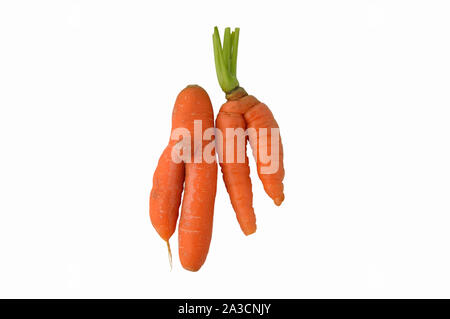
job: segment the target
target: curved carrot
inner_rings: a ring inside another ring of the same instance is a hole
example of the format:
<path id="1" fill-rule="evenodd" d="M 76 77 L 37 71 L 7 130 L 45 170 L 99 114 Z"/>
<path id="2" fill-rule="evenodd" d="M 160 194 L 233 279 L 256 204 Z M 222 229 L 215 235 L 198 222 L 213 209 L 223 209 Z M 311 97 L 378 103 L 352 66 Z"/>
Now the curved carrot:
<path id="1" fill-rule="evenodd" d="M 280 136 L 276 136 L 278 125 L 268 107 L 264 104 L 259 102 L 255 97 L 251 96 L 240 86 L 236 77 L 237 53 L 239 34 L 239 28 L 230 34 L 230 28 L 225 29 L 224 41 L 222 46 L 217 27 L 215 27 L 213 37 L 215 63 L 218 81 L 228 100 L 221 108 L 217 117 L 216 125 L 222 132 L 224 141 L 217 144 L 222 146 L 222 160 L 220 164 L 222 169 L 223 178 L 239 223 L 245 235 L 249 235 L 257 229 L 252 204 L 252 187 L 249 175 L 248 161 L 237 164 L 233 161 L 227 160 L 226 153 L 226 146 L 231 137 L 224 133 L 226 129 L 244 128 L 248 130 L 248 138 L 257 164 L 258 174 L 266 192 L 278 207 L 284 201 L 283 184 L 284 173 L 283 160 L 283 150 Z M 267 170 L 267 164 L 264 155 L 272 156 L 272 143 L 277 143 L 273 145 L 274 151 L 278 153 L 278 159 L 273 158 L 274 163 L 270 163 L 277 169 Z M 236 143 L 233 151 L 237 151 Z"/>
<path id="2" fill-rule="evenodd" d="M 179 255 L 182 266 L 187 270 L 196 271 L 202 266 L 208 253 L 211 238 L 217 178 L 217 164 L 215 160 L 211 163 L 207 163 L 201 156 L 201 163 L 194 162 L 194 157 L 197 152 L 202 152 L 209 142 L 203 140 L 203 132 L 214 127 L 214 116 L 211 103 L 208 94 L 200 86 L 190 85 L 180 92 L 176 100 L 172 116 L 172 133 L 177 129 L 184 129 L 188 131 L 191 139 L 187 141 L 183 139 L 171 140 L 160 158 L 153 180 L 153 187 L 150 198 L 150 216 L 153 225 L 162 238 L 168 242 L 175 229 L 184 181 L 185 189 L 183 198 L 181 216 L 179 224 Z M 185 146 L 185 142 L 191 146 L 191 161 L 176 163 L 180 158 L 174 163 L 172 156 Z M 194 132 L 195 128 L 194 121 L 201 121 L 201 144 L 195 148 Z"/>
<path id="3" fill-rule="evenodd" d="M 267 155 L 270 156 L 272 148 L 272 128 L 279 128 L 279 127 L 270 110 L 265 104 L 259 103 L 248 110 L 244 115 L 248 128 L 255 128 L 256 136 L 251 135 L 249 137 L 252 148 L 257 155 L 256 160 L 258 175 L 264 187 L 265 191 L 273 200 L 276 205 L 279 207 L 284 200 L 284 195 L 283 191 L 284 187 L 282 182 L 285 174 L 283 163 L 283 150 L 280 136 L 276 137 L 278 145 L 278 147 L 275 151 L 279 153 L 278 160 L 275 156 L 272 160 L 278 163 L 270 163 L 279 169 L 271 173 L 264 174 L 263 169 L 266 165 L 262 157 L 261 148 L 264 143 L 267 150 Z M 266 129 L 265 133 L 262 129 Z"/>
<path id="4" fill-rule="evenodd" d="M 238 140 L 236 136 L 233 150 L 234 158 L 232 162 L 228 163 L 225 159 L 220 163 L 225 185 L 231 199 L 231 202 L 241 228 L 245 235 L 250 235 L 256 231 L 256 220 L 252 204 L 253 197 L 251 180 L 249 175 L 250 173 L 248 158 L 246 154 L 243 163 L 237 163 L 237 152 L 238 154 L 237 144 Z M 245 119 L 241 114 L 221 111 L 218 115 L 216 121 L 216 126 L 224 135 L 227 128 L 238 129 L 236 128 L 246 129 Z M 225 156 L 229 152 L 225 141 L 221 148 L 221 156 Z"/>
<path id="5" fill-rule="evenodd" d="M 150 196 L 150 216 L 152 224 L 163 240 L 168 241 L 175 231 L 176 227 L 183 188 L 185 173 L 184 162 L 178 163 L 173 162 L 171 156 L 173 144 L 172 142 L 164 150 L 160 158 L 153 177 L 153 187 Z"/>

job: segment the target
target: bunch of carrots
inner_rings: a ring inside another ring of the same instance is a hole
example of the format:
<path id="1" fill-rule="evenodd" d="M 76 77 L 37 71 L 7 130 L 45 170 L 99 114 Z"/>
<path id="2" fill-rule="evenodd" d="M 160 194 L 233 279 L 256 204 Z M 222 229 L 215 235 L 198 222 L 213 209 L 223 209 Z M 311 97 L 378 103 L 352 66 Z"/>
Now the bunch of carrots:
<path id="1" fill-rule="evenodd" d="M 171 262 L 171 254 L 169 240 L 175 231 L 181 205 L 181 214 L 178 227 L 179 257 L 183 268 L 192 271 L 198 271 L 205 262 L 211 241 L 217 180 L 217 161 L 186 161 L 184 152 L 191 152 L 189 158 L 193 158 L 195 154 L 212 151 L 215 160 L 215 149 L 209 149 L 207 140 L 191 148 L 195 143 L 192 138 L 187 141 L 173 134 L 180 128 L 187 129 L 193 138 L 194 134 L 194 122 L 201 120 L 202 136 L 207 130 L 215 127 L 223 133 L 228 129 L 255 129 L 256 134 L 249 134 L 245 136 L 244 162 L 222 156 L 230 151 L 237 155 L 237 143 L 229 140 L 237 137 L 228 135 L 214 136 L 219 156 L 223 179 L 239 224 L 244 234 L 249 235 L 256 231 L 256 221 L 253 205 L 253 197 L 248 158 L 246 154 L 246 142 L 250 143 L 256 162 L 258 174 L 266 192 L 278 207 L 284 201 L 283 184 L 284 173 L 283 162 L 283 151 L 280 137 L 275 137 L 279 155 L 276 172 L 265 173 L 263 169 L 266 164 L 261 157 L 259 148 L 263 146 L 270 148 L 272 129 L 278 129 L 278 125 L 268 106 L 260 102 L 241 87 L 236 77 L 237 58 L 239 35 L 239 27 L 232 32 L 229 27 L 224 30 L 223 46 L 216 26 L 213 35 L 215 65 L 218 81 L 228 100 L 221 106 L 215 122 L 211 101 L 206 91 L 197 85 L 189 85 L 178 94 L 172 113 L 172 128 L 171 139 L 161 155 L 153 177 L 153 186 L 150 196 L 150 216 L 152 224 L 162 239 L 166 241 Z M 227 150 L 227 145 L 234 145 L 234 150 Z M 181 202 L 184 187 L 184 196 Z"/>

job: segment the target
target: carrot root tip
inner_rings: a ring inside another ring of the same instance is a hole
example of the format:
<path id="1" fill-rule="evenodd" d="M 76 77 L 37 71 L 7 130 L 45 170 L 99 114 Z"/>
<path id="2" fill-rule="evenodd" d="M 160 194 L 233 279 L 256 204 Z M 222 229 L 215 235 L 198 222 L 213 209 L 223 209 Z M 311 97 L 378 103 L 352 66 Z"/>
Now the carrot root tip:
<path id="1" fill-rule="evenodd" d="M 256 229 L 253 230 L 244 232 L 245 236 L 248 236 L 254 234 L 256 231 Z"/>
<path id="2" fill-rule="evenodd" d="M 196 267 L 183 266 L 184 269 L 189 271 L 192 272 L 199 272 L 197 271 L 201 268 L 200 267 L 196 268 Z"/>
<path id="3" fill-rule="evenodd" d="M 283 194 L 280 196 L 275 198 L 274 201 L 274 202 L 276 206 L 280 206 L 284 200 L 285 198 L 284 194 Z"/>
<path id="4" fill-rule="evenodd" d="M 167 240 L 166 242 L 168 250 L 168 255 L 170 267 L 170 271 L 172 271 L 173 267 L 172 259 L 172 255 L 169 241 Z"/>
<path id="5" fill-rule="evenodd" d="M 248 236 L 254 234 L 256 232 L 257 228 L 256 224 L 255 224 L 248 226 L 248 225 L 245 227 L 241 227 L 241 229 L 245 236 Z"/>

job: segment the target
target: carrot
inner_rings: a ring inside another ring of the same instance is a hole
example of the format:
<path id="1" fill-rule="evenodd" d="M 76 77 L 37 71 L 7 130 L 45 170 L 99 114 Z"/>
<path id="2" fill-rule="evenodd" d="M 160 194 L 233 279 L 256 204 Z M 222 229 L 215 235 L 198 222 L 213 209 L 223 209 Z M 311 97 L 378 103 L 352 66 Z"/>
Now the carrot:
<path id="1" fill-rule="evenodd" d="M 171 155 L 174 144 L 172 141 L 164 150 L 160 158 L 153 177 L 153 186 L 150 197 L 150 215 L 152 224 L 162 239 L 168 242 L 170 238 L 173 234 L 176 228 L 176 224 L 178 219 L 179 209 L 185 176 L 185 168 L 183 162 L 177 164 L 172 161 Z"/>
<path id="2" fill-rule="evenodd" d="M 237 163 L 237 145 L 238 139 L 235 138 L 234 148 L 233 152 L 235 155 L 231 162 L 223 161 L 220 163 L 224 181 L 239 223 L 243 232 L 247 235 L 254 233 L 256 230 L 256 220 L 252 203 L 253 198 L 249 164 L 247 155 L 245 154 L 244 163 Z M 246 129 L 246 125 L 244 117 L 240 114 L 236 113 L 220 111 L 216 120 L 216 127 L 224 134 L 226 134 L 226 129 L 231 128 L 235 129 L 239 128 Z M 221 150 L 217 150 L 222 154 L 218 156 L 225 156 L 229 151 L 225 141 L 221 146 Z"/>
<path id="3" fill-rule="evenodd" d="M 150 197 L 150 217 L 154 227 L 162 238 L 168 243 L 175 230 L 184 182 L 185 187 L 180 219 L 178 228 L 179 242 L 179 255 L 182 266 L 186 269 L 192 271 L 198 271 L 205 261 L 207 256 L 211 239 L 217 178 L 217 164 L 214 160 L 212 163 L 205 162 L 203 158 L 198 163 L 193 160 L 197 152 L 202 153 L 209 142 L 203 140 L 195 149 L 194 132 L 194 121 L 201 121 L 202 128 L 201 132 L 202 137 L 206 130 L 214 127 L 214 116 L 212 106 L 208 95 L 204 89 L 195 85 L 190 85 L 180 92 L 176 100 L 172 117 L 172 134 L 177 129 L 184 128 L 190 133 L 190 140 L 188 145 L 193 146 L 189 149 L 191 161 L 187 161 L 182 156 L 173 161 L 173 154 L 177 153 L 175 147 L 180 148 L 187 146 L 185 140 L 180 138 L 171 140 L 161 156 L 154 174 L 152 191 Z"/>
<path id="4" fill-rule="evenodd" d="M 272 113 L 268 107 L 246 92 L 240 85 L 236 77 L 237 53 L 239 34 L 239 28 L 230 34 L 230 28 L 225 29 L 223 47 L 221 42 L 217 27 L 215 27 L 213 37 L 214 56 L 218 81 L 222 89 L 226 94 L 227 102 L 222 105 L 216 120 L 216 126 L 222 133 L 224 141 L 216 141 L 221 146 L 218 150 L 221 168 L 225 185 L 230 197 L 231 202 L 241 228 L 245 235 L 253 234 L 256 230 L 256 220 L 252 203 L 252 186 L 249 173 L 248 159 L 246 155 L 243 163 L 236 163 L 236 158 L 227 157 L 227 152 L 231 150 L 227 146 L 231 139 L 235 139 L 233 151 L 236 155 L 239 146 L 236 138 L 224 132 L 228 129 L 248 129 L 245 141 L 250 143 L 257 166 L 258 175 L 264 187 L 265 191 L 278 207 L 284 201 L 283 182 L 284 177 L 283 156 L 283 150 L 280 136 L 275 135 L 279 127 Z M 278 156 L 272 157 L 273 164 L 276 169 L 268 170 L 267 157 L 272 155 L 272 143 L 276 143 L 273 147 Z"/>

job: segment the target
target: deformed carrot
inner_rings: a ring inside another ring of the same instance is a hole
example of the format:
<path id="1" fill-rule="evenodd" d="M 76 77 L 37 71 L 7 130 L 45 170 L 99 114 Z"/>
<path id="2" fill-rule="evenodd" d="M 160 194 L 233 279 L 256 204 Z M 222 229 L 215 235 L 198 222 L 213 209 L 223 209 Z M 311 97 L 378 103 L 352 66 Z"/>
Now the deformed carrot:
<path id="1" fill-rule="evenodd" d="M 195 154 L 203 151 L 209 142 L 202 139 L 201 145 L 195 148 L 194 133 L 194 121 L 200 121 L 202 128 L 201 132 L 202 136 L 205 131 L 214 127 L 214 116 L 212 106 L 208 95 L 205 90 L 196 85 L 190 85 L 180 92 L 176 100 L 172 117 L 172 134 L 177 129 L 184 129 L 189 132 L 191 139 L 187 141 L 180 139 L 171 140 L 162 155 L 155 171 L 150 199 L 150 217 L 153 225 L 162 238 L 168 242 L 176 227 L 178 213 L 184 181 L 185 187 L 180 220 L 178 228 L 179 238 L 179 255 L 182 266 L 186 269 L 192 271 L 198 271 L 205 261 L 207 256 L 211 239 L 217 178 L 217 164 L 215 160 L 209 164 L 202 158 L 198 163 L 194 161 Z M 184 161 L 177 163 L 183 156 L 178 157 L 174 163 L 173 156 L 177 153 L 177 149 L 185 149 L 184 142 L 190 146 L 191 161 Z"/>
<path id="2" fill-rule="evenodd" d="M 265 191 L 273 200 L 278 207 L 284 201 L 283 182 L 284 175 L 283 158 L 283 150 L 280 136 L 273 135 L 274 130 L 279 128 L 270 109 L 264 104 L 258 101 L 255 97 L 250 95 L 240 86 L 236 77 L 237 53 L 239 34 L 239 28 L 230 34 L 230 28 L 225 29 L 224 41 L 222 46 L 217 27 L 215 27 L 213 37 L 215 63 L 218 81 L 222 89 L 226 94 L 227 102 L 222 105 L 216 120 L 216 127 L 222 131 L 223 141 L 217 143 L 221 146 L 220 155 L 223 178 L 239 223 L 244 234 L 249 235 L 256 231 L 256 220 L 252 204 L 252 186 L 249 174 L 248 160 L 246 156 L 244 163 L 236 163 L 236 158 L 227 158 L 227 145 L 231 137 L 225 133 L 226 129 L 246 129 L 248 133 L 246 139 L 251 145 L 257 165 L 258 175 L 264 187 Z M 266 171 L 267 163 L 263 155 L 271 156 L 273 142 L 279 145 L 273 145 L 274 151 L 278 153 L 278 157 L 270 156 L 275 163 L 270 163 L 278 169 L 271 171 Z M 233 152 L 238 153 L 238 144 L 235 140 Z M 250 135 L 250 131 L 255 133 Z"/>

